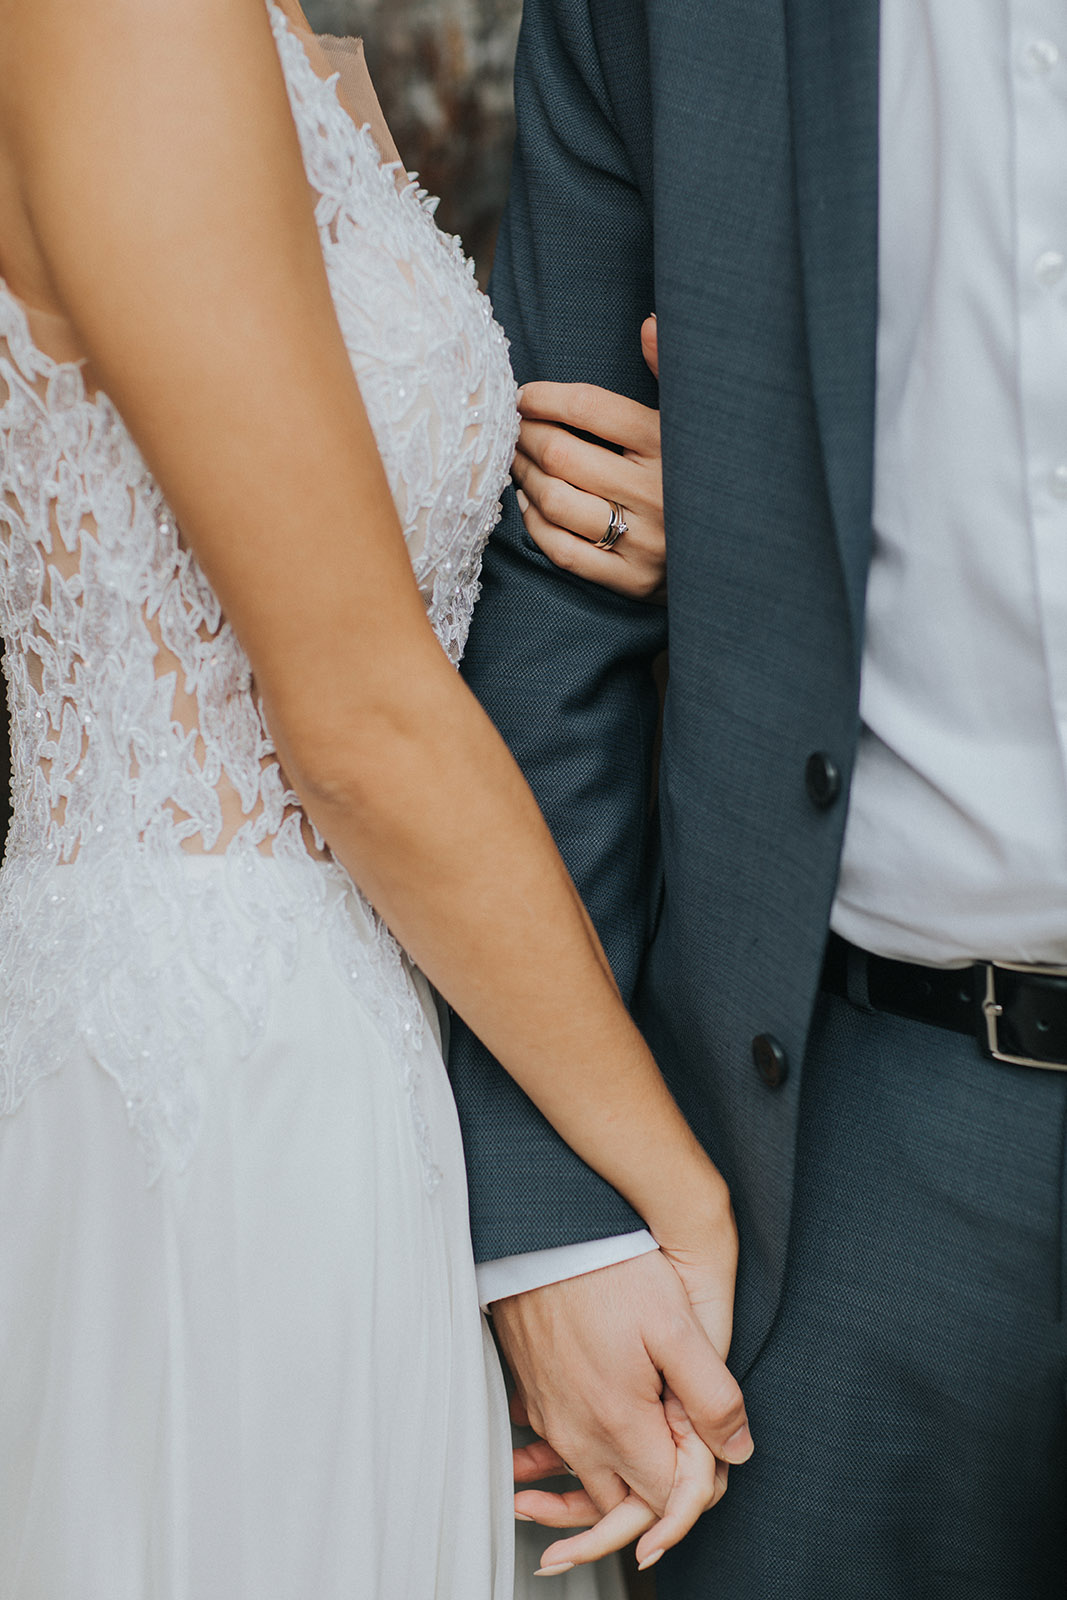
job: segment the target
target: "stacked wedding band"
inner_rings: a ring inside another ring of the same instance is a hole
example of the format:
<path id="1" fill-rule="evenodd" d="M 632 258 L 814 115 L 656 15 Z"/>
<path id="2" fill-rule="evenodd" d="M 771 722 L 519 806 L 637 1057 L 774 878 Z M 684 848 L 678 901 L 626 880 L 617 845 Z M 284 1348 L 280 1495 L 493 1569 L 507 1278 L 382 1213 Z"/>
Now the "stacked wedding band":
<path id="1" fill-rule="evenodd" d="M 628 530 L 622 506 L 618 502 L 608 501 L 610 509 L 610 517 L 607 528 L 603 536 L 594 544 L 593 549 L 611 550 Z"/>

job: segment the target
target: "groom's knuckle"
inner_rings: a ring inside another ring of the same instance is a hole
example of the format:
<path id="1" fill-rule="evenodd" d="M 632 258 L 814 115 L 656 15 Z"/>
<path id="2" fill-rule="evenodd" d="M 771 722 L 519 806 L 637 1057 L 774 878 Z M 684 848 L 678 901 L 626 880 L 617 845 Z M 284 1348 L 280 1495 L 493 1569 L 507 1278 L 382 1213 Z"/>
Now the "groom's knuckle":
<path id="1" fill-rule="evenodd" d="M 616 1444 L 619 1440 L 627 1438 L 633 1431 L 633 1412 L 628 1404 L 622 1404 L 613 1397 L 604 1396 L 599 1409 L 599 1420 L 605 1438 Z"/>
<path id="2" fill-rule="evenodd" d="M 527 1413 L 528 1425 L 540 1439 L 544 1439 L 546 1435 L 546 1418 L 543 1408 L 531 1397 L 523 1397 Z"/>
<path id="3" fill-rule="evenodd" d="M 553 1426 L 549 1442 L 553 1450 L 564 1462 L 571 1463 L 576 1455 L 581 1456 L 584 1452 L 582 1435 L 579 1431 L 566 1425 Z"/>
<path id="4" fill-rule="evenodd" d="M 657 1516 L 662 1516 L 667 1508 L 674 1485 L 673 1469 L 649 1472 L 646 1468 L 639 1492 Z"/>
<path id="5" fill-rule="evenodd" d="M 700 1347 L 701 1331 L 687 1302 L 679 1305 L 672 1305 L 662 1310 L 661 1334 L 668 1345 L 683 1350 L 697 1351 Z"/>
<path id="6" fill-rule="evenodd" d="M 708 1412 L 721 1427 L 730 1432 L 734 1431 L 744 1423 L 746 1416 L 744 1400 L 736 1385 L 731 1381 L 718 1384 L 707 1397 Z"/>

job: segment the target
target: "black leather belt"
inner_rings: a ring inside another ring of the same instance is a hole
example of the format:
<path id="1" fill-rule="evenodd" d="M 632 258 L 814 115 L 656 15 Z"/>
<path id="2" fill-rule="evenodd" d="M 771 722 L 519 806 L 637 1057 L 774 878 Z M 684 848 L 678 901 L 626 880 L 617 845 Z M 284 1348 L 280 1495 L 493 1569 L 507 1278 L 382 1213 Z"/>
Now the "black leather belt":
<path id="1" fill-rule="evenodd" d="M 830 933 L 822 972 L 822 988 L 854 1003 L 973 1036 L 985 1054 L 997 1061 L 1067 1072 L 1067 968 L 984 961 L 962 969 L 934 968 L 872 955 Z"/>

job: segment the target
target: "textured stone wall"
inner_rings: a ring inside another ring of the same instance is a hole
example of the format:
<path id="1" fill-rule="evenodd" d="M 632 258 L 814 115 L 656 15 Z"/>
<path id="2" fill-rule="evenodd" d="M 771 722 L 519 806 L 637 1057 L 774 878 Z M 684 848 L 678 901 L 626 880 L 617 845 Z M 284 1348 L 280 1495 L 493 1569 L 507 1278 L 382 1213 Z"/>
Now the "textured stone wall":
<path id="1" fill-rule="evenodd" d="M 408 167 L 418 171 L 424 187 L 441 197 L 439 220 L 450 231 L 459 233 L 485 279 L 507 181 L 513 132 L 512 71 L 522 0 L 304 0 L 305 11 L 317 31 L 362 35 L 375 86 L 398 147 Z"/>

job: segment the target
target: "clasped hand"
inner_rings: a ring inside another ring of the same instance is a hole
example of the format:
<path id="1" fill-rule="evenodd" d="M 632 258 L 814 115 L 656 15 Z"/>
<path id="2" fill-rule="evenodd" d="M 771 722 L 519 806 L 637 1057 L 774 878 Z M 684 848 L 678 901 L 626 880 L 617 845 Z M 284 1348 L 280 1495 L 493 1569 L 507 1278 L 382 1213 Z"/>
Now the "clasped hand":
<path id="1" fill-rule="evenodd" d="M 738 1241 L 730 1212 L 700 1249 L 663 1239 L 659 1251 L 495 1303 L 494 1318 L 499 1340 L 514 1376 L 522 1409 L 541 1440 L 515 1452 L 516 1483 L 522 1485 L 562 1471 L 573 1471 L 581 1486 L 561 1494 L 534 1489 L 517 1492 L 514 1506 L 519 1514 L 551 1527 L 587 1529 L 550 1545 L 543 1553 L 543 1573 L 591 1561 L 636 1540 L 639 1566 L 651 1566 L 725 1493 L 729 1465 L 746 1461 L 754 1449 L 740 1389 L 725 1365 L 731 1330 Z"/>

